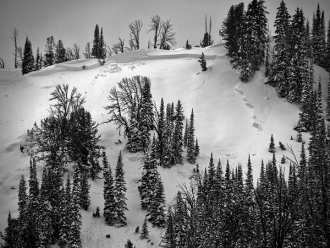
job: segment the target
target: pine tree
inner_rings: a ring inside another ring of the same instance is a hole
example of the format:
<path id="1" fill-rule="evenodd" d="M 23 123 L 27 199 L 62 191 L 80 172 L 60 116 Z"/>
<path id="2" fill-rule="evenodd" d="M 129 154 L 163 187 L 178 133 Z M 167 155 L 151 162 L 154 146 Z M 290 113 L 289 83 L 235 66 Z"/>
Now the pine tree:
<path id="1" fill-rule="evenodd" d="M 167 212 L 166 221 L 166 225 L 164 233 L 164 235 L 162 238 L 162 243 L 164 243 L 165 247 L 170 248 L 175 248 L 175 239 L 174 220 L 174 215 L 172 211 L 172 207 L 170 206 L 169 205 Z"/>
<path id="2" fill-rule="evenodd" d="M 191 49 L 192 47 L 190 43 L 189 45 L 188 38 L 186 44 L 185 48 L 187 49 Z"/>
<path id="3" fill-rule="evenodd" d="M 55 61 L 55 56 L 54 52 L 55 48 L 55 42 L 53 36 L 49 37 L 48 36 L 47 41 L 45 47 L 44 62 L 44 66 L 47 67 L 53 65 L 54 65 Z"/>
<path id="4" fill-rule="evenodd" d="M 35 60 L 34 70 L 37 71 L 41 69 L 41 63 L 42 57 L 40 55 L 39 51 L 39 47 L 38 47 L 36 55 Z"/>
<path id="5" fill-rule="evenodd" d="M 325 51 L 325 63 L 324 65 L 328 72 L 329 71 L 330 73 L 330 21 L 329 19 L 328 26 L 327 35 L 327 39 Z"/>
<path id="6" fill-rule="evenodd" d="M 189 127 L 187 138 L 187 158 L 188 162 L 192 164 L 195 163 L 196 159 L 195 154 L 195 146 L 194 142 L 195 138 L 194 131 L 195 133 L 194 121 L 194 117 L 193 108 L 191 113 Z"/>
<path id="7" fill-rule="evenodd" d="M 319 3 L 317 7 L 316 13 L 313 17 L 312 30 L 312 42 L 314 59 L 314 63 L 320 66 L 323 66 L 325 51 L 325 27 L 324 12 L 321 13 Z"/>
<path id="8" fill-rule="evenodd" d="M 302 142 L 302 136 L 301 132 L 298 131 L 297 134 L 297 142 Z"/>
<path id="9" fill-rule="evenodd" d="M 269 146 L 269 150 L 268 151 L 272 153 L 276 152 L 275 151 L 275 145 L 273 135 L 271 135 L 270 144 Z"/>
<path id="10" fill-rule="evenodd" d="M 133 244 L 128 238 L 126 245 L 125 243 L 125 248 L 133 248 Z M 134 247 L 135 247 L 135 246 L 134 245 Z"/>
<path id="11" fill-rule="evenodd" d="M 198 62 L 200 63 L 202 70 L 202 71 L 206 71 L 207 69 L 207 63 L 206 62 L 204 53 L 202 51 L 202 54 L 199 58 Z"/>
<path id="12" fill-rule="evenodd" d="M 70 229 L 71 223 L 70 216 L 71 196 L 71 192 L 70 179 L 68 175 L 67 182 L 67 183 L 66 187 L 62 186 L 59 193 L 61 197 L 61 199 L 59 213 L 60 218 L 59 225 L 59 240 L 58 245 L 62 248 L 66 247 L 68 240 Z"/>
<path id="13" fill-rule="evenodd" d="M 101 59 L 104 59 L 106 56 L 106 50 L 105 46 L 106 46 L 103 35 L 103 28 L 101 28 L 101 32 L 100 35 L 98 49 L 100 50 L 98 51 L 99 57 L 97 58 Z"/>
<path id="14" fill-rule="evenodd" d="M 90 197 L 89 193 L 91 185 L 88 182 L 88 174 L 86 173 L 84 173 L 80 176 L 82 176 L 81 183 L 80 201 L 80 207 L 86 211 L 87 211 L 89 206 L 90 206 L 91 200 L 90 202 Z"/>
<path id="15" fill-rule="evenodd" d="M 124 165 L 122 161 L 122 156 L 120 151 L 118 158 L 115 175 L 115 190 L 114 188 L 116 207 L 116 217 L 115 222 L 117 227 L 126 226 L 127 224 L 127 220 L 125 216 L 124 211 L 127 210 L 126 200 L 125 193 L 127 190 L 125 185 L 124 172 L 123 167 Z"/>
<path id="16" fill-rule="evenodd" d="M 280 6 L 281 7 L 277 8 L 277 12 L 274 26 L 275 28 L 275 34 L 274 58 L 272 64 L 273 69 L 269 79 L 271 85 L 275 86 L 278 85 L 278 92 L 281 97 L 286 97 L 288 93 L 289 87 L 289 81 L 288 81 L 290 61 L 290 41 L 289 43 L 290 35 L 289 25 L 290 23 L 290 16 L 287 10 L 286 4 L 282 0 Z"/>
<path id="17" fill-rule="evenodd" d="M 160 166 L 164 166 L 164 159 L 165 153 L 164 153 L 166 145 L 165 134 L 165 120 L 164 103 L 163 99 L 162 97 L 160 108 L 158 120 L 158 152 L 159 156 Z"/>
<path id="18" fill-rule="evenodd" d="M 117 213 L 116 212 L 116 206 L 115 195 L 114 182 L 110 165 L 109 165 L 105 152 L 103 152 L 104 181 L 103 195 L 104 199 L 104 204 L 103 215 L 105 219 L 105 223 L 108 225 L 114 225 L 115 223 Z"/>
<path id="19" fill-rule="evenodd" d="M 80 188 L 81 180 L 79 174 L 79 166 L 75 165 L 75 171 L 73 179 L 72 196 L 72 198 L 69 207 L 70 229 L 68 239 L 67 238 L 69 247 L 81 248 L 82 246 L 81 242 L 80 231 L 82 223 L 82 218 L 79 210 L 80 206 Z"/>
<path id="20" fill-rule="evenodd" d="M 197 158 L 199 156 L 200 152 L 200 148 L 198 144 L 198 140 L 196 137 L 195 146 L 195 157 Z"/>
<path id="21" fill-rule="evenodd" d="M 24 175 L 21 175 L 20 184 L 19 182 L 18 200 L 18 208 L 19 216 L 20 218 L 24 218 L 24 217 L 26 210 L 28 202 L 27 188 L 26 181 Z"/>
<path id="22" fill-rule="evenodd" d="M 34 58 L 32 50 L 32 46 L 30 41 L 27 36 L 26 38 L 23 55 L 22 68 L 22 73 L 23 75 L 31 72 L 34 71 Z"/>
<path id="23" fill-rule="evenodd" d="M 96 24 L 94 32 L 94 37 L 92 51 L 92 56 L 96 57 L 94 58 L 99 58 L 99 53 L 100 49 L 99 47 L 100 43 L 100 39 L 99 28 L 98 24 Z"/>
<path id="24" fill-rule="evenodd" d="M 189 131 L 188 131 L 189 129 L 188 120 L 186 117 L 186 122 L 184 134 L 183 143 L 185 149 L 187 147 L 188 139 L 188 135 Z"/>
<path id="25" fill-rule="evenodd" d="M 152 225 L 160 228 L 164 228 L 165 226 L 166 219 L 165 218 L 165 209 L 164 211 L 165 203 L 165 196 L 164 187 L 160 176 L 158 172 L 156 184 L 154 190 L 154 192 L 152 192 L 153 197 L 152 198 L 151 204 L 149 208 L 149 216 L 148 220 L 152 223 Z"/>
<path id="26" fill-rule="evenodd" d="M 151 200 L 150 199 L 152 196 L 152 192 L 153 194 L 151 187 L 155 187 L 154 186 L 152 183 L 150 186 L 150 179 L 149 181 L 150 175 L 150 158 L 148 153 L 147 151 L 144 157 L 143 172 L 141 180 L 141 184 L 138 188 L 141 200 L 141 207 L 143 210 L 147 210 L 149 206 Z M 153 143 L 153 147 L 154 149 L 154 145 Z"/>
<path id="27" fill-rule="evenodd" d="M 147 223 L 147 218 L 145 217 L 142 227 L 140 238 L 141 239 L 147 239 L 149 235 L 149 233 Z"/>
<path id="28" fill-rule="evenodd" d="M 174 163 L 181 164 L 183 163 L 182 155 L 184 142 L 183 141 L 183 123 L 184 119 L 183 110 L 180 100 L 178 100 L 175 111 L 176 111 L 175 116 L 175 126 L 173 136 L 173 151 Z"/>
<path id="29" fill-rule="evenodd" d="M 326 113 L 326 120 L 329 121 L 330 121 L 330 74 L 329 72 L 328 87 L 328 96 L 327 100 Z"/>
<path id="30" fill-rule="evenodd" d="M 66 49 L 65 49 L 62 41 L 60 40 L 59 40 L 55 47 L 55 63 L 58 64 L 56 63 L 61 63 L 66 61 Z"/>

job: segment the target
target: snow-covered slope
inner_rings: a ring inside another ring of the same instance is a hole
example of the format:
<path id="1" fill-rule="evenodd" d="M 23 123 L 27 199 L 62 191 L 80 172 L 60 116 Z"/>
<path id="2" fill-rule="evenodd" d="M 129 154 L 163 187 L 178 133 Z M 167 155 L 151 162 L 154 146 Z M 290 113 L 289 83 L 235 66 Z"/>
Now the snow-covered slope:
<path id="1" fill-rule="evenodd" d="M 259 175 L 261 159 L 270 160 L 273 155 L 267 151 L 271 135 L 273 133 L 277 147 L 279 141 L 291 145 L 298 156 L 301 144 L 290 139 L 291 135 L 295 138 L 297 134 L 293 129 L 298 119 L 299 107 L 289 103 L 277 96 L 275 89 L 266 85 L 263 71 L 258 72 L 249 83 L 241 83 L 225 56 L 226 51 L 223 45 L 218 44 L 207 48 L 179 49 L 171 51 L 153 50 L 142 50 L 120 54 L 110 57 L 105 65 L 100 67 L 97 60 L 80 60 L 52 66 L 20 78 L 13 72 L 0 72 L 0 231 L 6 227 L 8 211 L 11 210 L 13 217 L 17 215 L 17 195 L 18 185 L 21 173 L 28 177 L 29 156 L 20 152 L 19 146 L 34 123 L 47 117 L 50 94 L 57 84 L 69 84 L 70 88 L 76 87 L 86 98 L 85 108 L 90 111 L 94 120 L 99 123 L 106 121 L 108 116 L 103 107 L 109 104 L 107 97 L 110 89 L 123 78 L 138 75 L 150 77 L 153 98 L 159 107 L 161 98 L 167 103 L 176 102 L 179 98 L 183 105 L 185 116 L 189 118 L 192 108 L 194 109 L 196 134 L 201 148 L 201 154 L 197 161 L 202 169 L 208 165 L 210 154 L 224 163 L 228 159 L 232 168 L 241 162 L 245 170 L 248 153 L 251 157 L 255 178 Z M 138 247 L 152 247 L 133 233 L 137 225 L 141 226 L 146 213 L 140 209 L 140 200 L 137 188 L 137 182 L 141 177 L 141 162 L 142 154 L 130 154 L 125 149 L 125 141 L 113 124 L 100 124 L 99 131 L 113 170 L 120 150 L 122 151 L 127 188 L 128 208 L 127 217 L 129 226 L 120 228 L 106 226 L 102 218 L 96 219 L 91 216 L 97 205 L 103 210 L 103 180 L 91 181 L 91 205 L 88 211 L 82 211 L 83 220 L 82 237 L 84 247 L 123 247 L 128 237 Z M 178 185 L 189 181 L 194 166 L 185 162 L 184 165 L 177 165 L 169 169 L 159 168 L 164 183 L 167 203 L 171 201 L 178 190 Z M 326 91 L 328 76 L 322 68 L 315 67 L 315 81 L 321 75 L 324 88 Z M 160 230 L 149 227 L 151 241 L 156 245 L 160 243 Z M 197 60 L 203 51 L 206 56 L 208 69 L 203 73 Z M 281 151 L 277 148 L 276 153 L 277 162 L 283 155 L 292 156 L 287 152 Z M 309 134 L 303 134 L 303 139 L 308 142 Z M 120 138 L 124 143 L 119 145 L 114 143 Z M 107 239 L 105 235 L 111 233 L 111 238 Z M 283 167 L 289 166 L 287 162 Z"/>

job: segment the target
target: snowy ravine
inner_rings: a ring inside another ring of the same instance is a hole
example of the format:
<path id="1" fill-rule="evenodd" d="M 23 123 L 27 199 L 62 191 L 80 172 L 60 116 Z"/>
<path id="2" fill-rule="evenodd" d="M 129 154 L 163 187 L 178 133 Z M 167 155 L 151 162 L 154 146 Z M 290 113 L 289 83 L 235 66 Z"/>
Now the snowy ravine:
<path id="1" fill-rule="evenodd" d="M 103 107 L 109 104 L 108 99 L 109 90 L 125 77 L 129 78 L 137 75 L 146 76 L 151 79 L 151 92 L 158 107 L 162 97 L 165 104 L 181 100 L 186 118 L 194 108 L 196 135 L 202 152 L 196 161 L 202 170 L 207 165 L 212 151 L 216 162 L 219 158 L 223 164 L 228 160 L 233 168 L 240 162 L 246 170 L 247 157 L 250 153 L 255 181 L 259 174 L 261 160 L 270 160 L 273 155 L 267 151 L 272 133 L 277 147 L 275 155 L 278 162 L 283 155 L 292 157 L 288 151 L 283 151 L 278 148 L 278 142 L 291 145 L 298 157 L 301 144 L 289 138 L 292 136 L 296 139 L 296 133 L 293 129 L 298 120 L 299 107 L 278 97 L 275 89 L 265 84 L 264 70 L 259 71 L 249 83 L 240 82 L 236 73 L 231 68 L 228 60 L 225 55 L 226 51 L 223 45 L 219 44 L 207 48 L 179 49 L 170 51 L 158 50 L 142 50 L 115 55 L 109 58 L 104 66 L 99 66 L 98 61 L 93 59 L 73 61 L 56 65 L 22 76 L 13 71 L 0 70 L 0 223 L 0 232 L 7 226 L 7 218 L 9 209 L 13 217 L 17 217 L 17 193 L 20 176 L 24 174 L 28 179 L 29 167 L 29 156 L 25 153 L 21 153 L 19 147 L 24 140 L 28 129 L 48 115 L 50 93 L 54 90 L 57 84 L 69 84 L 71 89 L 75 86 L 86 98 L 85 107 L 97 123 L 104 123 L 108 118 L 107 112 Z M 83 247 L 123 247 L 129 238 L 136 247 L 156 247 L 160 241 L 161 230 L 149 226 L 151 243 L 141 239 L 134 232 L 135 228 L 142 225 L 146 212 L 141 210 L 137 182 L 141 178 L 143 154 L 130 154 L 125 148 L 126 141 L 113 124 L 100 124 L 98 129 L 113 171 L 115 167 L 118 154 L 122 150 L 127 190 L 126 194 L 128 210 L 126 214 L 128 222 L 127 227 L 117 228 L 105 225 L 103 218 L 92 218 L 92 212 L 99 206 L 102 214 L 103 204 L 103 178 L 91 182 L 91 205 L 88 211 L 82 211 L 83 223 L 81 232 Z M 165 190 L 167 204 L 169 204 L 177 193 L 179 184 L 188 183 L 194 166 L 186 162 L 184 157 L 184 164 L 175 166 L 170 169 L 159 168 Z M 322 68 L 315 66 L 315 82 L 321 74 L 324 97 L 326 96 L 328 75 Z M 203 51 L 206 56 L 208 70 L 203 73 L 197 60 Z M 309 134 L 303 133 L 303 140 L 308 142 Z M 287 173 L 289 160 L 283 166 Z M 119 138 L 123 143 L 118 145 L 114 144 Z M 43 169 L 38 167 L 39 179 Z M 111 239 L 106 238 L 106 234 L 111 234 Z"/>

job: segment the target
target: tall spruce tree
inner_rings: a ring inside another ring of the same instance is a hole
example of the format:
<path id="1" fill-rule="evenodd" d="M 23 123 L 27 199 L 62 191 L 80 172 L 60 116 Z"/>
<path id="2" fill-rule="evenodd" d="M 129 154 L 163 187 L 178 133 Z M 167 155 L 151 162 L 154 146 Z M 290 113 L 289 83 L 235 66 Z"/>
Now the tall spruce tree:
<path id="1" fill-rule="evenodd" d="M 106 45 L 104 39 L 103 32 L 103 28 L 101 28 L 101 31 L 99 40 L 99 44 L 98 49 L 99 49 L 98 53 L 99 55 L 99 59 L 104 59 L 106 56 Z"/>
<path id="2" fill-rule="evenodd" d="M 82 176 L 81 183 L 80 201 L 80 207 L 85 210 L 87 211 L 89 206 L 90 206 L 91 200 L 90 202 L 90 197 L 89 193 L 91 185 L 89 184 L 88 179 L 88 174 L 86 173 L 82 173 L 81 178 Z"/>
<path id="3" fill-rule="evenodd" d="M 49 37 L 48 36 L 45 47 L 44 60 L 44 66 L 47 67 L 51 65 L 54 65 L 55 61 L 55 42 L 53 36 Z"/>
<path id="4" fill-rule="evenodd" d="M 180 164 L 184 163 L 183 162 L 182 156 L 183 150 L 183 125 L 184 117 L 182 105 L 180 100 L 178 100 L 175 111 L 175 126 L 173 136 L 173 152 L 174 162 Z"/>
<path id="5" fill-rule="evenodd" d="M 288 77 L 289 79 L 290 53 L 290 20 L 291 16 L 289 15 L 285 2 L 281 1 L 280 5 L 277 9 L 277 12 L 274 26 L 275 28 L 275 34 L 274 56 L 272 64 L 273 69 L 269 79 L 269 84 L 276 86 L 278 85 L 278 92 L 281 97 L 285 97 L 288 95 L 289 87 L 289 82 Z"/>
<path id="6" fill-rule="evenodd" d="M 189 129 L 187 139 L 187 158 L 188 162 L 192 164 L 195 163 L 196 159 L 195 152 L 195 145 L 194 143 L 195 139 L 195 135 L 194 118 L 194 113 L 192 108 L 191 117 L 190 115 Z"/>
<path id="7" fill-rule="evenodd" d="M 31 72 L 34 71 L 34 57 L 33 55 L 31 41 L 30 41 L 27 36 L 26 39 L 23 54 L 22 69 L 22 73 L 23 75 Z"/>
<path id="8" fill-rule="evenodd" d="M 65 49 L 62 41 L 60 40 L 59 40 L 55 47 L 55 63 L 61 63 L 66 61 L 66 49 Z"/>
<path id="9" fill-rule="evenodd" d="M 103 215 L 105 219 L 105 223 L 108 225 L 114 225 L 115 223 L 117 213 L 116 212 L 116 205 L 115 196 L 114 181 L 110 165 L 106 156 L 105 152 L 103 152 L 103 157 L 104 177 L 104 186 L 103 190 L 104 204 Z"/>
<path id="10" fill-rule="evenodd" d="M 126 226 L 127 224 L 127 220 L 124 212 L 128 210 L 127 208 L 126 201 L 125 193 L 127 189 L 125 185 L 124 171 L 123 169 L 124 163 L 123 165 L 122 158 L 121 151 L 120 151 L 117 162 L 115 176 L 115 187 L 114 191 L 115 193 L 116 211 L 116 215 L 115 224 L 117 227 Z"/>
<path id="11" fill-rule="evenodd" d="M 96 57 L 94 58 L 99 58 L 100 46 L 99 48 L 100 42 L 100 35 L 99 28 L 98 24 L 96 24 L 94 32 L 94 37 L 92 51 L 92 56 Z"/>

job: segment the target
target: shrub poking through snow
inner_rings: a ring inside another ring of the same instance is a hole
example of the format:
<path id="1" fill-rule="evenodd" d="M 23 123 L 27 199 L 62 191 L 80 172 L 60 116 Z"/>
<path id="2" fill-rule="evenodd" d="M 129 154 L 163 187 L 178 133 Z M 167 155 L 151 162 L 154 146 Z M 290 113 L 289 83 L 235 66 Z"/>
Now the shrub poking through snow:
<path id="1" fill-rule="evenodd" d="M 272 133 L 270 141 L 269 150 L 268 151 L 272 153 L 276 152 L 275 151 L 275 145 L 273 135 Z"/>
<path id="2" fill-rule="evenodd" d="M 207 66 L 204 53 L 202 53 L 202 54 L 199 58 L 198 62 L 200 63 L 202 70 L 202 71 L 206 71 L 207 70 Z"/>
<path id="3" fill-rule="evenodd" d="M 149 233 L 147 223 L 147 218 L 145 217 L 142 227 L 140 238 L 141 239 L 147 239 L 149 235 Z"/>
<path id="4" fill-rule="evenodd" d="M 286 150 L 285 146 L 280 142 L 279 141 L 279 146 L 281 150 Z"/>

